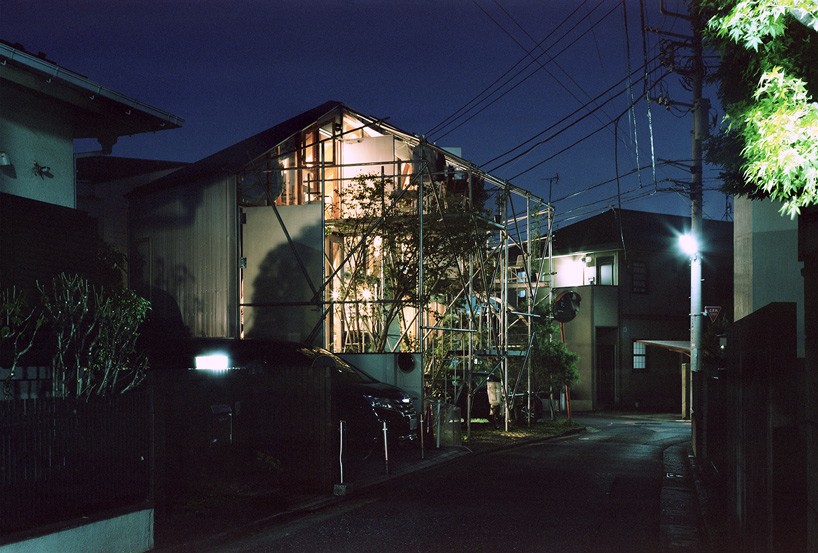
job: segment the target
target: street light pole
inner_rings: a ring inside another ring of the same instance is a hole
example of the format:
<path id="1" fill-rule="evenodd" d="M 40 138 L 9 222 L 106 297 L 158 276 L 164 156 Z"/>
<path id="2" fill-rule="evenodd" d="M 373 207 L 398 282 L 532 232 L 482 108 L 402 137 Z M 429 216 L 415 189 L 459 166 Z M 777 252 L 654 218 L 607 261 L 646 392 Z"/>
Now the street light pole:
<path id="1" fill-rule="evenodd" d="M 701 362 L 700 351 L 702 332 L 702 317 L 703 313 L 702 300 L 701 271 L 701 256 L 697 250 L 691 257 L 690 261 L 691 265 L 691 295 L 690 316 L 691 320 L 690 345 L 691 371 L 694 372 L 701 370 Z"/>
<path id="2" fill-rule="evenodd" d="M 691 14 L 693 25 L 693 61 L 694 65 L 692 73 L 693 113 L 693 139 L 690 195 L 691 205 L 691 234 L 696 247 L 691 256 L 691 346 L 691 372 L 701 371 L 701 359 L 699 350 L 701 345 L 702 327 L 701 265 L 702 223 L 702 176 L 703 172 L 702 153 L 702 142 L 707 133 L 707 116 L 709 109 L 709 102 L 702 98 L 703 70 L 701 32 L 695 15 Z"/>

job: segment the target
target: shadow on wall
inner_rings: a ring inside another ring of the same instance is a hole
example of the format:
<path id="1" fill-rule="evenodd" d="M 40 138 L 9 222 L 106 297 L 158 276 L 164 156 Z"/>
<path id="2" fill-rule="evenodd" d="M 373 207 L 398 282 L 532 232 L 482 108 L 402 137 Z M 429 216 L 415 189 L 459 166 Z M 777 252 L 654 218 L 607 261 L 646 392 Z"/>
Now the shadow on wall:
<path id="1" fill-rule="evenodd" d="M 166 291 L 156 287 L 151 287 L 149 297 L 151 301 L 151 309 L 146 320 L 140 328 L 140 334 L 139 339 L 141 343 L 153 345 L 171 342 L 177 339 L 191 336 L 190 328 L 183 323 L 182 313 L 174 297 Z"/>
<path id="2" fill-rule="evenodd" d="M 256 242 L 253 246 L 260 263 L 254 265 L 251 256 L 248 257 L 248 269 L 245 273 L 245 297 L 250 300 L 244 307 L 244 325 L 246 338 L 271 338 L 305 343 L 321 319 L 321 302 L 311 304 L 314 294 L 313 289 L 320 289 L 323 279 L 323 255 L 322 251 L 323 231 L 320 224 L 302 226 L 297 234 L 291 236 L 293 244 L 289 243 L 283 235 L 274 237 L 268 242 L 269 248 Z M 321 333 L 317 332 L 312 344 L 321 345 Z M 310 276 L 311 286 L 305 272 Z M 276 227 L 280 232 L 280 226 L 275 222 Z"/>

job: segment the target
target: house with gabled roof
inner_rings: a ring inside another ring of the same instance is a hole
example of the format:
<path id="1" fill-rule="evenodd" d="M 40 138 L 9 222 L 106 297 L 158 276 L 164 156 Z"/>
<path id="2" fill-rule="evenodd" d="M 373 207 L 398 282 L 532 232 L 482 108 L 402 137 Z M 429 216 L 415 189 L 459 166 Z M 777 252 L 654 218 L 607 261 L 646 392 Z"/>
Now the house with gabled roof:
<path id="1" fill-rule="evenodd" d="M 107 213 L 102 196 L 96 212 L 87 213 L 89 193 L 97 182 L 78 188 L 77 167 L 87 170 L 92 158 L 110 155 L 118 137 L 181 127 L 183 119 L 112 90 L 54 62 L 43 53 L 33 54 L 20 45 L 0 41 L 0 250 L 0 290 L 28 291 L 63 272 L 95 278 L 100 237 L 108 237 L 99 222 Z M 141 445 L 109 458 L 95 453 L 95 447 L 117 450 L 111 434 L 129 435 L 132 445 L 141 441 L 137 434 L 149 435 L 149 429 L 132 417 L 138 406 L 131 413 L 78 415 L 77 405 L 40 400 L 43 382 L 51 378 L 45 348 L 33 347 L 24 367 L 9 368 L 7 350 L 2 351 L 0 378 L 5 386 L 2 398 L 7 419 L 3 429 L 4 449 L 10 454 L 3 481 L 3 496 L 15 495 L 17 501 L 5 501 L 0 515 L 4 544 L 17 551 L 60 550 L 67 543 L 81 543 L 85 552 L 118 550 L 147 551 L 153 548 L 153 506 L 144 500 L 151 496 L 150 476 L 122 459 L 138 459 Z M 75 139 L 97 139 L 101 149 L 95 152 L 75 152 Z M 90 419 L 119 422 L 124 428 L 109 433 L 88 423 Z M 137 170 L 157 173 L 168 168 L 154 166 Z M 143 473 L 128 484 L 120 475 Z M 115 228 L 117 216 L 109 215 L 109 228 Z M 62 426 L 63 415 L 72 418 L 71 425 Z M 112 196 L 114 208 L 121 209 L 119 199 Z M 100 508 L 116 504 L 115 512 Z M 7 401 L 10 397 L 28 402 Z"/>
<path id="2" fill-rule="evenodd" d="M 64 271 L 87 274 L 96 264 L 97 242 L 97 221 L 81 210 L 75 175 L 77 158 L 110 155 L 118 137 L 178 128 L 184 123 L 181 118 L 122 94 L 58 64 L 42 53 L 32 54 L 21 45 L 0 41 L 0 158 L 0 267 L 0 286 L 31 287 L 35 281 L 49 278 Z M 74 152 L 74 140 L 91 138 L 99 141 L 100 151 L 80 153 Z"/>
<path id="3" fill-rule="evenodd" d="M 487 184 L 524 195 L 528 194 L 479 170 L 464 158 L 373 116 L 368 116 L 336 100 L 320 105 L 139 188 L 130 193 L 130 274 L 132 286 L 151 301 L 153 322 L 163 336 L 173 330 L 196 336 L 251 337 L 287 339 L 321 345 L 337 351 L 367 351 L 372 326 L 384 324 L 375 307 L 400 300 L 384 295 L 383 275 L 377 275 L 380 237 L 376 220 L 355 245 L 347 242 L 338 222 L 352 218 L 349 199 L 342 199 L 355 181 L 365 177 L 388 183 L 382 197 L 384 213 L 391 217 L 429 217 L 428 226 L 442 218 L 430 216 L 442 205 L 459 206 L 475 205 Z M 433 324 L 417 314 L 416 306 L 407 305 L 388 329 L 391 352 L 403 338 L 416 336 L 420 326 Z M 352 253 L 367 252 L 355 262 L 370 267 L 356 298 L 339 293 L 353 271 Z M 487 217 L 479 224 L 503 229 Z"/>

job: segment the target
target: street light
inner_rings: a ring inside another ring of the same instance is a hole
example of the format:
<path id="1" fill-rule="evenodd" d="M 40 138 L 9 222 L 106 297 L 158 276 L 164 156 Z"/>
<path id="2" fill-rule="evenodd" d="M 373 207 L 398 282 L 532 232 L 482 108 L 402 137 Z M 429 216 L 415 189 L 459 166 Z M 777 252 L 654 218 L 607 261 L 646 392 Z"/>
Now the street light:
<path id="1" fill-rule="evenodd" d="M 679 236 L 679 244 L 681 248 L 690 258 L 691 273 L 690 314 L 690 355 L 691 371 L 696 372 L 701 369 L 701 362 L 699 352 L 702 333 L 702 318 L 703 314 L 701 288 L 701 258 L 699 254 L 699 244 L 696 236 L 692 232 Z"/>

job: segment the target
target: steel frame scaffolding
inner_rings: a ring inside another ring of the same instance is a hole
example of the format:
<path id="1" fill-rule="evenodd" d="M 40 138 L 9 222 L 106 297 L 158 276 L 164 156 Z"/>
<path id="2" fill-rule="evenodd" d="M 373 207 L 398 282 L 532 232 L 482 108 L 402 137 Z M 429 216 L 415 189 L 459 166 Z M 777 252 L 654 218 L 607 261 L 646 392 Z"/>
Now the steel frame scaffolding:
<path id="1" fill-rule="evenodd" d="M 482 364 L 492 374 L 499 373 L 503 384 L 506 425 L 509 419 L 509 402 L 526 376 L 525 389 L 531 393 L 530 349 L 533 340 L 532 321 L 535 303 L 551 300 L 551 242 L 553 209 L 539 197 L 484 172 L 467 161 L 427 141 L 356 113 L 357 127 L 343 118 L 312 131 L 312 140 L 299 139 L 295 148 L 274 150 L 263 167 L 256 163 L 251 169 L 266 192 L 266 204 L 272 207 L 314 296 L 307 305 L 320 307 L 320 317 L 308 338 L 323 337 L 324 346 L 336 351 L 366 351 L 370 346 L 363 334 L 381 331 L 380 350 L 394 351 L 410 342 L 422 356 L 426 394 L 432 389 L 454 402 L 461 393 L 474 394 L 472 371 Z M 300 259 L 276 206 L 284 204 L 281 197 L 297 199 L 292 203 L 322 203 L 322 225 L 325 230 L 323 283 L 312 282 Z M 384 259 L 378 259 L 378 244 L 397 220 L 417 234 L 412 243 L 417 250 L 408 254 L 416 266 L 404 273 L 414 275 L 415 290 L 395 296 L 386 281 Z M 435 295 L 442 268 L 429 266 L 441 248 L 440 241 L 450 240 L 449 224 L 468 222 L 476 238 L 465 259 L 459 257 L 442 272 L 461 285 L 446 295 Z M 391 136 L 404 150 L 400 156 L 395 146 L 392 158 L 344 163 L 342 150 L 349 138 L 365 140 L 367 131 L 379 136 Z M 372 181 L 380 178 L 383 184 L 380 209 L 355 214 L 353 206 L 343 204 L 343 193 L 353 182 Z M 522 368 L 514 383 L 509 380 L 509 358 L 522 357 Z M 366 283 L 362 289 L 344 289 L 344 281 Z M 400 332 L 398 336 L 388 334 L 397 319 Z M 389 307 L 392 319 L 384 321 L 384 307 Z M 285 155 L 297 163 L 281 164 Z M 481 203 L 474 196 L 485 193 Z M 518 257 L 512 265 L 512 250 Z M 494 208 L 485 207 L 493 198 Z"/>

